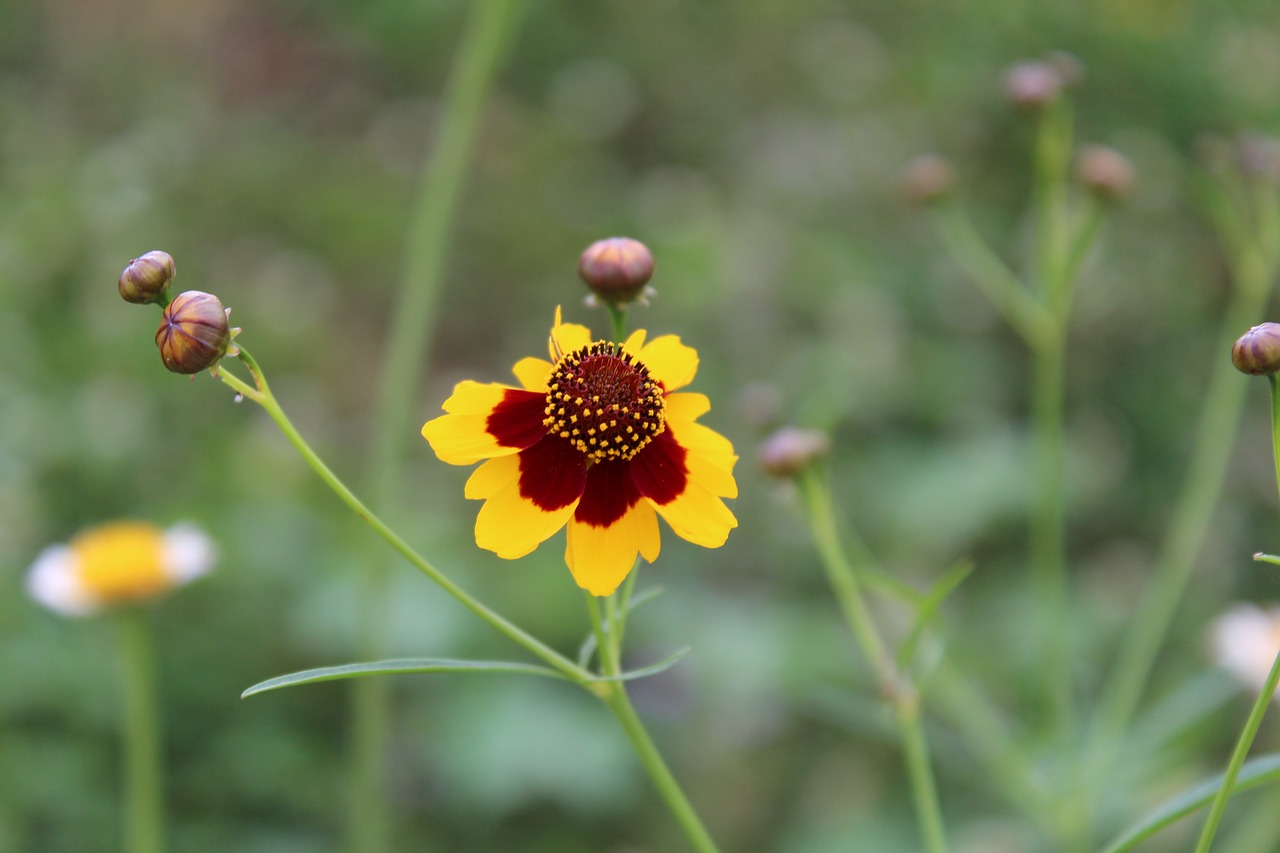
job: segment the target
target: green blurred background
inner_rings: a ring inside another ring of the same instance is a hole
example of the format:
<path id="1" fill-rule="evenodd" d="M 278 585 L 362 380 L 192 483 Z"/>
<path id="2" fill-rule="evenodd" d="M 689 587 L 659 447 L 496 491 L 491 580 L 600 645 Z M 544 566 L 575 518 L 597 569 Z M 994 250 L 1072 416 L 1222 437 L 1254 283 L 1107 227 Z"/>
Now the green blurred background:
<path id="1" fill-rule="evenodd" d="M 415 434 L 461 377 L 504 381 L 516 358 L 541 352 L 554 306 L 602 331 L 606 318 L 583 308 L 575 258 L 591 240 L 620 232 L 646 241 L 657 256 L 656 299 L 633 323 L 684 337 L 703 357 L 695 388 L 713 397 L 707 422 L 740 449 L 739 527 L 722 550 L 703 551 L 665 532 L 662 559 L 641 578 L 668 591 L 632 621 L 634 658 L 644 663 L 688 642 L 696 651 L 673 671 L 635 686 L 636 702 L 725 850 L 900 851 L 918 846 L 898 749 L 824 583 L 792 494 L 757 472 L 754 450 L 769 428 L 789 421 L 832 431 L 834 481 L 845 514 L 893 573 L 921 585 L 965 557 L 978 564 L 943 620 L 956 657 L 1002 702 L 1035 692 L 1025 592 L 1026 364 L 1023 348 L 941 250 L 923 217 L 901 202 L 900 171 L 914 155 L 939 150 L 955 163 L 966 204 L 990 239 L 1012 258 L 1025 248 L 1029 123 L 1005 104 L 999 80 L 1009 63 L 1059 48 L 1080 57 L 1088 74 L 1076 94 L 1081 139 L 1112 144 L 1134 162 L 1140 181 L 1085 268 L 1069 362 L 1070 556 L 1082 684 L 1092 686 L 1145 578 L 1178 485 L 1209 367 L 1227 279 L 1219 248 L 1190 188 L 1203 135 L 1280 131 L 1280 7 L 1267 1 L 677 2 L 530 3 L 494 84 L 450 248 L 435 345 L 416 402 L 402 498 L 387 513 L 420 550 L 513 620 L 568 651 L 589 628 L 556 539 L 516 564 L 475 549 L 462 470 L 441 464 Z M 218 293 L 297 424 L 339 473 L 360 485 L 382 352 L 412 206 L 467 3 L 0 0 L 0 827 L 0 850 L 93 853 L 118 849 L 116 675 L 108 620 L 58 619 L 26 598 L 22 575 L 40 549 L 100 520 L 199 521 L 221 547 L 216 573 L 157 606 L 172 850 L 327 851 L 341 849 L 348 689 L 325 684 L 240 700 L 244 687 L 276 674 L 353 659 L 365 536 L 259 412 L 202 375 L 192 383 L 164 371 L 151 341 L 158 315 L 120 302 L 114 280 L 131 257 L 161 247 L 177 257 L 177 287 Z M 683 842 L 613 723 L 588 697 L 554 682 L 446 676 L 394 680 L 394 754 L 389 765 L 398 850 L 675 851 Z M 1159 694 L 1207 671 L 1203 625 L 1235 597 L 1273 597 L 1276 583 L 1248 555 L 1278 546 L 1263 382 L 1253 383 L 1233 475 L 1154 686 Z M 946 818 L 958 851 L 1042 850 L 945 727 L 933 731 Z M 406 566 L 396 569 L 392 654 L 512 658 L 516 652 Z M 1132 781 L 1116 812 L 1130 816 L 1222 765 L 1248 700 L 1209 675 L 1217 703 Z M 1175 830 L 1144 849 L 1185 849 L 1187 836 Z"/>

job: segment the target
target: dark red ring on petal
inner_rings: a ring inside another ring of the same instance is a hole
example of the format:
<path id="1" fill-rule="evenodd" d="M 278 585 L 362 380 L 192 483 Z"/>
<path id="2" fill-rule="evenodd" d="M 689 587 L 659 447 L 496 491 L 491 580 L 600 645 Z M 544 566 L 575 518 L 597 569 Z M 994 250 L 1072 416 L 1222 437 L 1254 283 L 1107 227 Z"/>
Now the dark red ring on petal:
<path id="1" fill-rule="evenodd" d="M 527 448 L 537 443 L 548 433 L 544 423 L 545 394 L 517 389 L 505 389 L 502 400 L 496 405 L 486 419 L 485 430 L 496 439 L 499 445 L 507 447 Z"/>
<path id="2" fill-rule="evenodd" d="M 631 479 L 630 461 L 605 461 L 592 464 L 587 472 L 585 488 L 574 514 L 575 520 L 597 527 L 608 527 L 622 518 L 642 497 Z"/>
<path id="3" fill-rule="evenodd" d="M 629 462 L 631 479 L 639 494 L 659 505 L 670 503 L 686 491 L 689 479 L 687 460 L 688 451 L 678 443 L 670 425 Z"/>
<path id="4" fill-rule="evenodd" d="M 552 511 L 569 505 L 583 495 L 587 477 L 586 458 L 567 441 L 555 436 L 545 436 L 542 440 L 520 452 L 517 456 L 520 471 L 518 484 L 521 497 L 525 498 L 544 511 Z"/>

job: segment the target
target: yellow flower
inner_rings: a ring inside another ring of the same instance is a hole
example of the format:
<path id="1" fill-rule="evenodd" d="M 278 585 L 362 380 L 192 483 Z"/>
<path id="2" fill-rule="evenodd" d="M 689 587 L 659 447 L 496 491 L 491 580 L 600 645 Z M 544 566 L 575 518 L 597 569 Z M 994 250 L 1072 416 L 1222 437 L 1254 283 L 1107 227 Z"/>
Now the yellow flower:
<path id="1" fill-rule="evenodd" d="M 595 340 L 585 326 L 562 323 L 558 308 L 550 339 L 550 361 L 524 357 L 512 369 L 521 387 L 463 381 L 443 405 L 446 414 L 429 421 L 421 430 L 442 462 L 465 466 L 485 459 L 466 482 L 465 497 L 484 500 L 475 525 L 476 544 L 508 560 L 522 557 L 567 525 L 566 562 L 578 585 L 599 597 L 613 592 L 632 569 L 638 553 L 651 563 L 659 556 L 659 514 L 681 538 L 706 547 L 720 547 L 737 521 L 721 499 L 738 496 L 732 469 L 737 459 L 729 440 L 695 421 L 711 407 L 706 395 L 676 391 L 693 380 L 698 364 L 697 352 L 670 334 L 647 342 L 642 329 L 620 344 Z"/>
<path id="2" fill-rule="evenodd" d="M 82 531 L 69 544 L 47 547 L 36 559 L 27 576 L 27 588 L 32 597 L 52 610 L 68 616 L 86 615 L 110 605 L 151 599 L 207 573 L 213 561 L 213 548 L 207 537 L 193 525 L 176 525 L 166 531 L 145 522 L 119 521 Z"/>

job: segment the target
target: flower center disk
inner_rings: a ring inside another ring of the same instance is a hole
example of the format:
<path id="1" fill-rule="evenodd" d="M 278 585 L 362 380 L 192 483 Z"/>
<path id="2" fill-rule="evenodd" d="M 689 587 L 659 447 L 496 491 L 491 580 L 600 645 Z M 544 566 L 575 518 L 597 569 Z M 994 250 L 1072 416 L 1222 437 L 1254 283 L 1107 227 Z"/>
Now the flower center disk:
<path id="1" fill-rule="evenodd" d="M 646 366 L 612 343 L 599 341 L 566 355 L 555 365 L 549 380 L 544 422 L 549 432 L 567 440 L 593 461 L 629 460 L 665 429 L 663 392 L 659 383 L 652 379 Z"/>

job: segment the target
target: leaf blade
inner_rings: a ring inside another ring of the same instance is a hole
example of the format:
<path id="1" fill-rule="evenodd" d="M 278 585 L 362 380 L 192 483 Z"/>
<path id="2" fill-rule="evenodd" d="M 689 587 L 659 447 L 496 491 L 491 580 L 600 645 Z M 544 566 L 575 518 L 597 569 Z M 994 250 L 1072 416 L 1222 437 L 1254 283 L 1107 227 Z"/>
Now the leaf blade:
<path id="1" fill-rule="evenodd" d="M 314 668 L 267 679 L 248 688 L 241 695 L 242 699 L 257 694 L 286 687 L 337 680 L 384 675 L 435 673 L 508 673 L 534 675 L 568 680 L 567 676 L 553 669 L 533 664 L 499 661 L 479 661 L 433 658 L 397 659 Z"/>

